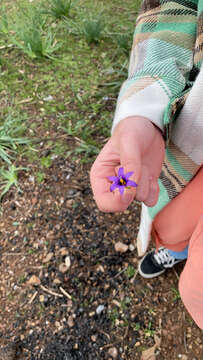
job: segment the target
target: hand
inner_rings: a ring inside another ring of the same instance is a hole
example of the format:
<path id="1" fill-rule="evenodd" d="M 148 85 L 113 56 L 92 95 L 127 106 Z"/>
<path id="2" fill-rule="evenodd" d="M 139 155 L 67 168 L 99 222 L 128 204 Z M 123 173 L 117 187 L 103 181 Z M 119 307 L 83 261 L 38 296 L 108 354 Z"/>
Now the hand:
<path id="1" fill-rule="evenodd" d="M 121 121 L 115 128 L 112 136 L 105 145 L 96 159 L 91 169 L 90 176 L 91 185 L 96 203 L 100 210 L 106 212 L 110 212 L 125 211 L 134 198 L 143 202 L 148 206 L 154 206 L 158 199 L 159 190 L 158 183 L 158 178 L 160 174 L 164 157 L 165 147 L 163 138 L 160 130 L 153 125 L 149 119 L 142 117 L 130 117 Z M 110 187 L 111 183 L 107 177 L 117 175 L 118 167 L 123 167 L 125 173 L 132 171 L 135 173 L 129 178 L 138 184 L 137 188 L 126 189 L 123 195 L 120 195 L 119 191 L 110 192 Z"/>

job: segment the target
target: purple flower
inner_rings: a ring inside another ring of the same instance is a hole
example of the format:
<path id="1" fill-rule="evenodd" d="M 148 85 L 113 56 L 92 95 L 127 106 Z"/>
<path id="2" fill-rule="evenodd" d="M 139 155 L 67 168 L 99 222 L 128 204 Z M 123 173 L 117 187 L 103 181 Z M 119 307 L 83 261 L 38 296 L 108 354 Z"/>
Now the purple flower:
<path id="1" fill-rule="evenodd" d="M 112 176 L 108 177 L 109 180 L 113 182 L 114 183 L 110 186 L 110 190 L 111 192 L 118 188 L 121 195 L 123 195 L 125 188 L 127 188 L 131 186 L 133 187 L 137 187 L 137 184 L 133 181 L 129 180 L 129 179 L 133 174 L 135 172 L 129 172 L 125 174 L 124 175 L 124 170 L 121 166 L 118 171 L 118 176 Z"/>

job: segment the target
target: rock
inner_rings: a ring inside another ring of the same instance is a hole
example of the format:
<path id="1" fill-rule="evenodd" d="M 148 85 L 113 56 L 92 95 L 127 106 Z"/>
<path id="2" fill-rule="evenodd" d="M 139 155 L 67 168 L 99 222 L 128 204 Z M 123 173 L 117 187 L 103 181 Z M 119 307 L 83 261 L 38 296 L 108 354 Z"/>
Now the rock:
<path id="1" fill-rule="evenodd" d="M 53 283 L 57 285 L 61 284 L 61 280 L 60 280 L 57 278 L 53 280 Z"/>
<path id="2" fill-rule="evenodd" d="M 135 246 L 132 244 L 130 244 L 129 247 L 129 249 L 131 252 L 135 250 Z"/>
<path id="3" fill-rule="evenodd" d="M 114 359 L 116 359 L 118 356 L 118 350 L 114 347 L 113 347 L 108 350 L 108 354 Z"/>
<path id="4" fill-rule="evenodd" d="M 67 268 L 68 269 L 69 269 L 71 265 L 70 256 L 66 256 L 65 260 L 65 264 Z"/>
<path id="5" fill-rule="evenodd" d="M 63 263 L 62 262 L 59 266 L 59 271 L 63 273 L 67 272 L 68 270 L 67 266 Z"/>
<path id="6" fill-rule="evenodd" d="M 74 326 L 74 321 L 73 316 L 70 315 L 68 318 L 68 322 L 67 320 L 68 325 L 70 328 Z"/>
<path id="7" fill-rule="evenodd" d="M 39 299 L 41 303 L 43 303 L 45 299 L 44 295 L 40 295 Z"/>
<path id="8" fill-rule="evenodd" d="M 115 245 L 115 248 L 116 252 L 125 253 L 128 249 L 128 245 L 125 244 L 121 242 L 117 242 Z"/>
<path id="9" fill-rule="evenodd" d="M 54 255 L 53 251 L 52 253 L 51 251 L 50 254 L 49 252 L 43 261 L 43 263 L 47 263 L 51 260 Z"/>
<path id="10" fill-rule="evenodd" d="M 59 249 L 59 253 L 61 256 L 65 256 L 68 255 L 68 249 L 64 247 Z"/>
<path id="11" fill-rule="evenodd" d="M 96 314 L 99 315 L 102 313 L 105 307 L 104 305 L 99 305 L 96 310 Z"/>
<path id="12" fill-rule="evenodd" d="M 31 277 L 27 282 L 28 285 L 40 285 L 41 281 L 40 280 L 36 275 L 32 275 Z"/>
<path id="13" fill-rule="evenodd" d="M 45 97 L 44 96 L 43 101 L 47 102 L 45 101 L 52 101 L 53 100 L 53 96 L 51 95 L 49 95 Z"/>

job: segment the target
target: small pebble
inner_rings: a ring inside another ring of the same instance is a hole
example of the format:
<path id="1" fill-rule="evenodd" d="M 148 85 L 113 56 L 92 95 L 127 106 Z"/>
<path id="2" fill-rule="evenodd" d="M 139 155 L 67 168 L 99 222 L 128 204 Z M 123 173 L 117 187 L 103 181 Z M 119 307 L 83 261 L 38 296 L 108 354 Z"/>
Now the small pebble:
<path id="1" fill-rule="evenodd" d="M 31 277 L 27 282 L 28 285 L 39 285 L 41 281 L 40 280 L 36 275 L 32 275 Z"/>
<path id="2" fill-rule="evenodd" d="M 52 95 L 48 95 L 48 96 L 43 98 L 44 101 L 52 101 L 53 100 L 53 96 Z"/>
<path id="3" fill-rule="evenodd" d="M 132 244 L 130 244 L 129 247 L 129 249 L 131 252 L 135 250 L 135 246 Z"/>
<path id="4" fill-rule="evenodd" d="M 57 278 L 53 280 L 53 283 L 57 285 L 61 284 L 61 280 L 60 280 Z"/>
<path id="5" fill-rule="evenodd" d="M 128 245 L 125 244 L 121 242 L 117 242 L 115 245 L 115 248 L 116 252 L 125 253 L 128 249 Z"/>
<path id="6" fill-rule="evenodd" d="M 108 350 L 108 354 L 114 359 L 116 359 L 118 356 L 118 350 L 114 347 L 113 347 Z"/>
<path id="7" fill-rule="evenodd" d="M 67 322 L 69 327 L 73 327 L 74 325 L 73 317 L 71 315 L 70 317 L 69 315 L 68 320 Z"/>
<path id="8" fill-rule="evenodd" d="M 102 313 L 105 307 L 104 305 L 99 305 L 96 310 L 96 314 L 99 315 Z"/>
<path id="9" fill-rule="evenodd" d="M 65 256 L 68 255 L 68 249 L 64 247 L 62 248 L 61 249 L 60 247 L 59 252 L 61 256 Z"/>
<path id="10" fill-rule="evenodd" d="M 69 269 L 71 265 L 70 256 L 66 256 L 65 260 L 65 264 L 67 268 L 68 269 Z"/>
<path id="11" fill-rule="evenodd" d="M 43 263 L 47 263 L 51 260 L 54 255 L 54 254 L 55 253 L 52 252 L 48 253 L 46 257 L 43 259 Z"/>
<path id="12" fill-rule="evenodd" d="M 96 342 L 97 338 L 96 335 L 92 335 L 91 338 L 92 341 L 95 342 Z"/>
<path id="13" fill-rule="evenodd" d="M 63 273 L 67 272 L 68 270 L 67 266 L 63 263 L 62 262 L 59 266 L 59 271 Z"/>
<path id="14" fill-rule="evenodd" d="M 44 295 L 40 295 L 39 299 L 41 303 L 42 302 L 43 303 L 45 299 Z"/>

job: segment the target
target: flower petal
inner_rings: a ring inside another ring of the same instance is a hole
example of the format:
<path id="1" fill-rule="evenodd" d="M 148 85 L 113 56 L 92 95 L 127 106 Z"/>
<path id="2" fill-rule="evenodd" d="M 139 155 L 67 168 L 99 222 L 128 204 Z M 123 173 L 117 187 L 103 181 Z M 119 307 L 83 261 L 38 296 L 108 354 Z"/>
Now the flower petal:
<path id="1" fill-rule="evenodd" d="M 131 180 L 128 180 L 126 184 L 126 186 L 138 187 L 136 186 L 138 186 L 137 183 Z"/>
<path id="2" fill-rule="evenodd" d="M 125 188 L 124 186 L 119 186 L 119 191 L 121 195 L 123 195 Z"/>
<path id="3" fill-rule="evenodd" d="M 132 176 L 134 172 L 129 172 L 125 174 L 125 177 L 127 181 L 128 179 L 128 178 Z"/>
<path id="4" fill-rule="evenodd" d="M 109 176 L 108 178 L 109 180 L 114 182 L 119 181 L 119 177 L 115 176 Z"/>
<path id="5" fill-rule="evenodd" d="M 124 168 L 122 167 L 120 168 L 119 168 L 118 172 L 118 176 L 121 177 L 125 176 L 124 175 Z"/>
<path id="6" fill-rule="evenodd" d="M 110 190 L 111 192 L 115 190 L 115 189 L 121 187 L 117 184 L 115 183 L 110 186 Z"/>

